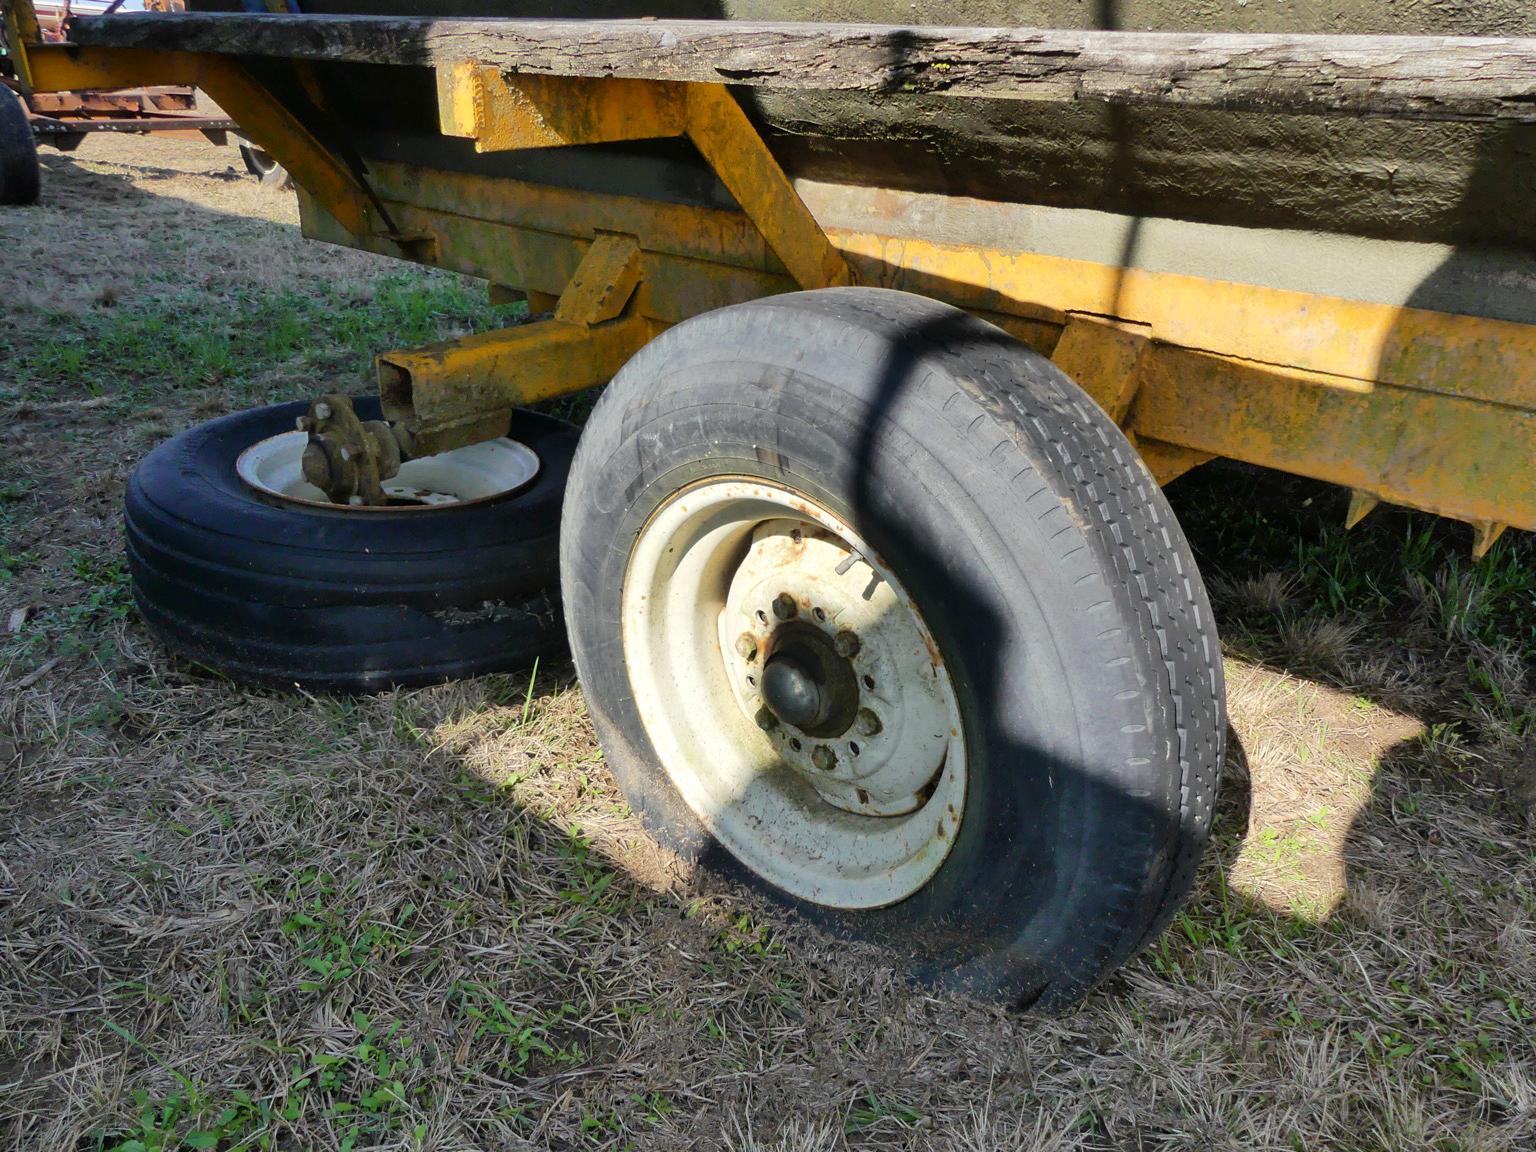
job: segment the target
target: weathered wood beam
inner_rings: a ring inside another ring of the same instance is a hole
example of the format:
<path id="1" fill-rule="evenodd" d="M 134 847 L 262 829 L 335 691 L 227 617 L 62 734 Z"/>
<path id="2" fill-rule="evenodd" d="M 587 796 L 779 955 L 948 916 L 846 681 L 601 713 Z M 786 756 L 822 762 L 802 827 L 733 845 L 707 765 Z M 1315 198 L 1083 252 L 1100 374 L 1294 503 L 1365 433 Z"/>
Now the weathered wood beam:
<path id="1" fill-rule="evenodd" d="M 80 44 L 433 66 L 469 59 L 510 72 L 589 77 L 614 76 L 787 89 L 928 94 L 1066 102 L 1077 100 L 1439 120 L 1536 122 L 1536 38 L 1212 34 L 674 20 L 550 20 L 210 13 L 148 13 L 76 18 L 73 35 Z"/>

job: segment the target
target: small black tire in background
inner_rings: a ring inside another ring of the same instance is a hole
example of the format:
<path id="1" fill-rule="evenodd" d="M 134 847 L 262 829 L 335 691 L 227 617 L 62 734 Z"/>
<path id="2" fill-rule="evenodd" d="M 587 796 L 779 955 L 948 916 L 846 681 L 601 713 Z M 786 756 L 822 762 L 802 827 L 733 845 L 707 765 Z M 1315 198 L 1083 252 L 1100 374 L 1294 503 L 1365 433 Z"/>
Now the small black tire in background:
<path id="1" fill-rule="evenodd" d="M 1226 732 L 1220 651 L 1207 598 L 1188 546 L 1158 485 L 1117 426 L 1054 364 L 997 328 L 950 306 L 900 292 L 853 288 L 781 295 L 713 312 L 674 327 L 639 352 L 610 384 L 587 423 L 568 486 L 562 537 L 562 588 L 573 659 L 608 762 L 647 827 L 686 857 L 722 869 L 832 931 L 878 944 L 922 981 L 985 999 L 1058 1010 L 1075 1002 L 1162 929 L 1187 893 L 1208 834 Z"/>
<path id="2" fill-rule="evenodd" d="M 291 177 L 285 168 L 263 149 L 247 143 L 240 143 L 239 148 L 243 163 L 248 173 L 256 178 L 262 186 L 276 190 L 291 190 L 294 186 Z"/>
<path id="3" fill-rule="evenodd" d="M 291 430 L 308 406 L 300 401 L 248 410 L 195 426 L 158 446 L 142 460 L 127 485 L 125 504 L 127 549 L 134 594 L 143 619 L 169 650 L 241 682 L 302 686 L 323 691 L 364 692 L 521 668 L 565 645 L 557 598 L 557 537 L 563 488 L 578 434 L 570 424 L 549 417 L 518 411 L 509 435 L 538 454 L 540 469 L 527 486 L 503 497 L 435 509 L 350 511 L 279 501 L 248 486 L 235 471 L 239 454 L 259 441 Z M 376 398 L 355 402 L 362 419 L 379 418 Z"/>
<path id="4" fill-rule="evenodd" d="M 40 164 L 34 135 L 20 98 L 7 88 L 0 91 L 0 204 L 29 205 L 37 202 L 40 192 Z"/>

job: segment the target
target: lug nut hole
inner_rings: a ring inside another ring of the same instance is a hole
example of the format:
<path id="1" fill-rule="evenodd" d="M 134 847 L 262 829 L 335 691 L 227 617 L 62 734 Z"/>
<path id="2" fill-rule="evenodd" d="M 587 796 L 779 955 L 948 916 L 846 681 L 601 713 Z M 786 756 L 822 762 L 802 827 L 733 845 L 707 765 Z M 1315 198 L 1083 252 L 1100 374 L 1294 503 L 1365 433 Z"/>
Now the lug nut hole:
<path id="1" fill-rule="evenodd" d="M 871 690 L 875 687 L 875 683 L 873 677 L 867 674 L 862 677 L 862 682 L 865 688 Z"/>

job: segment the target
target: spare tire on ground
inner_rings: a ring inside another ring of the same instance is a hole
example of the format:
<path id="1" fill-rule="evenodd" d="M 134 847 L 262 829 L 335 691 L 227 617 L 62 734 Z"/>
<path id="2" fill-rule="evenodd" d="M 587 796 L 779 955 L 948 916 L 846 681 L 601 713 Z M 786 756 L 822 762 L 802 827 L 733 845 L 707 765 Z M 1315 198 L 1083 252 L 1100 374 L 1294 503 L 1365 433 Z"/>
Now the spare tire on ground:
<path id="1" fill-rule="evenodd" d="M 298 461 L 306 436 L 293 430 L 308 406 L 301 401 L 248 410 L 194 427 L 157 447 L 140 464 L 128 483 L 125 506 L 128 558 L 137 605 L 150 628 L 172 651 L 237 680 L 354 693 L 520 668 L 564 646 L 558 598 L 557 534 L 562 496 L 578 430 L 561 420 L 528 412 L 517 412 L 508 438 L 407 464 L 385 488 L 397 497 L 391 508 L 349 508 L 333 505 L 303 483 Z M 379 418 L 375 398 L 355 403 L 361 419 Z"/>
<path id="2" fill-rule="evenodd" d="M 38 200 L 40 191 L 40 166 L 35 139 L 25 110 L 19 98 L 8 90 L 0 91 L 0 204 L 23 205 L 33 204 Z"/>

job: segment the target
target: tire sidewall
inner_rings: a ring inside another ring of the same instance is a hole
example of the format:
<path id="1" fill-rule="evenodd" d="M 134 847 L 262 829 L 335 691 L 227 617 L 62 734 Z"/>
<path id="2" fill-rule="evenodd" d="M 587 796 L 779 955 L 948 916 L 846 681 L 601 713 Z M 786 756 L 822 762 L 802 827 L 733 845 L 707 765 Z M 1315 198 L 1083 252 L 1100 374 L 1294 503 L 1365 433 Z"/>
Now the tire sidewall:
<path id="1" fill-rule="evenodd" d="M 35 203 L 40 192 L 41 170 L 35 138 L 20 95 L 0 85 L 0 204 L 23 205 Z"/>

